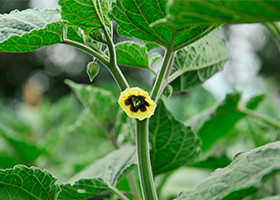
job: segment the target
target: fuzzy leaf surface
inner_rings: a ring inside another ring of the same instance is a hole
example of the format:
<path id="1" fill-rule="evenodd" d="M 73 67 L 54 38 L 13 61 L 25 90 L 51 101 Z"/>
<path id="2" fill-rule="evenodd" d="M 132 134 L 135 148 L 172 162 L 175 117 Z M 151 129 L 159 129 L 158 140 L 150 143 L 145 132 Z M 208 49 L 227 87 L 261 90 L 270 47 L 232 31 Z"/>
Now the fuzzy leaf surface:
<path id="1" fill-rule="evenodd" d="M 118 107 L 116 99 L 111 92 L 101 88 L 96 88 L 89 85 L 79 84 L 73 82 L 69 80 L 65 81 L 72 89 L 78 98 L 85 107 L 92 115 L 93 118 L 101 124 L 109 125 L 110 123 L 114 123 L 115 121 L 115 117 L 117 113 Z"/>
<path id="2" fill-rule="evenodd" d="M 173 88 L 174 92 L 186 91 L 202 84 L 217 72 L 222 70 L 225 62 L 229 59 L 229 55 L 224 43 L 224 41 L 213 34 L 211 34 L 198 41 L 182 49 L 177 52 L 175 57 L 173 67 L 177 70 L 169 77 L 169 82 Z"/>
<path id="3" fill-rule="evenodd" d="M 61 7 L 61 11 L 62 9 L 61 15 L 62 19 L 66 20 L 72 24 L 83 29 L 84 30 L 86 34 L 88 34 L 97 29 L 102 27 L 101 16 L 99 8 L 99 4 L 98 1 L 94 0 L 59 0 L 59 4 Z M 110 5 L 108 1 L 105 1 L 101 7 L 104 9 L 103 14 L 105 15 L 108 13 L 109 7 Z M 105 18 L 108 23 L 108 16 L 105 16 Z"/>
<path id="4" fill-rule="evenodd" d="M 74 178 L 70 180 L 71 184 L 67 184 L 61 185 L 62 191 L 59 196 L 59 199 L 64 200 L 71 200 L 86 199 L 109 189 L 110 186 L 115 186 L 121 178 L 127 174 L 137 162 L 136 157 L 136 148 L 133 146 L 128 146 L 112 152 L 105 157 L 99 160 L 94 163 L 89 167 L 75 176 Z"/>
<path id="5" fill-rule="evenodd" d="M 200 152 L 200 141 L 196 134 L 192 131 L 190 127 L 185 126 L 174 118 L 171 113 L 167 110 L 163 102 L 159 101 L 156 111 L 153 117 L 151 117 L 149 130 L 150 134 L 151 152 L 151 159 L 152 167 L 154 175 L 156 175 L 170 171 L 190 162 L 197 158 Z"/>
<path id="6" fill-rule="evenodd" d="M 264 0 L 252 1 L 236 0 L 232 1 L 224 0 L 206 0 L 202 1 L 190 0 L 169 0 L 167 6 L 167 20 L 172 22 L 176 24 L 205 24 L 244 23 L 255 23 L 259 22 L 280 21 L 280 6 L 279 1 L 275 0 Z"/>
<path id="7" fill-rule="evenodd" d="M 159 24 L 155 26 L 150 26 L 151 24 L 160 19 L 165 18 L 166 14 L 166 6 L 167 0 L 148 0 L 144 1 L 140 0 L 118 0 L 112 3 L 112 10 L 109 15 L 118 25 L 118 33 L 125 36 L 130 37 L 134 37 L 148 43 L 154 43 L 166 47 L 168 46 L 172 32 L 172 26 L 168 24 Z M 174 51 L 179 49 L 196 41 L 215 29 L 217 27 L 214 25 L 202 25 L 184 26 L 178 25 L 176 32 L 176 37 L 174 43 Z"/>
<path id="8" fill-rule="evenodd" d="M 28 9 L 21 11 L 15 10 L 8 14 L 0 14 L 0 51 L 15 52 L 25 52 L 34 50 L 40 48 L 40 47 L 62 42 L 63 40 L 63 29 L 66 23 L 58 20 L 60 20 L 60 11 L 57 9 L 46 9 L 42 10 L 36 9 Z"/>
<path id="9" fill-rule="evenodd" d="M 280 142 L 274 142 L 258 148 L 254 149 L 250 151 L 237 154 L 233 159 L 232 163 L 228 166 L 222 169 L 218 169 L 214 172 L 202 183 L 196 187 L 193 191 L 187 192 L 183 192 L 178 198 L 178 200 L 194 200 L 192 199 L 201 200 L 232 200 L 241 199 L 254 193 L 260 189 L 263 185 L 264 181 L 270 176 L 280 171 Z"/>
<path id="10" fill-rule="evenodd" d="M 37 200 L 41 199 L 48 200 L 55 200 L 57 197 L 60 190 L 59 186 L 56 183 L 57 179 L 53 177 L 50 173 L 45 170 L 42 170 L 36 167 L 29 168 L 22 165 L 18 165 L 11 169 L 0 170 L 0 198 L 7 200 Z"/>

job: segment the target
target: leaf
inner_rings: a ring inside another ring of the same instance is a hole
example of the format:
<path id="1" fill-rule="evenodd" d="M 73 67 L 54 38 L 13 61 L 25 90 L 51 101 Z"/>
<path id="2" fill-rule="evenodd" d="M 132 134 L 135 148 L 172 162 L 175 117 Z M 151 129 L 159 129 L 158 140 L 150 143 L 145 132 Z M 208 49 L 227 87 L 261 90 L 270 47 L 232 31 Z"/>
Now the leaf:
<path id="1" fill-rule="evenodd" d="M 202 151 L 206 151 L 219 139 L 227 134 L 234 126 L 239 120 L 246 116 L 245 114 L 239 112 L 238 108 L 241 100 L 241 92 L 235 90 L 231 93 L 227 94 L 225 100 L 216 107 L 211 109 L 206 112 L 202 112 L 185 123 L 186 124 L 192 126 L 193 123 L 196 128 L 194 129 L 197 130 L 197 134 L 203 142 L 201 147 Z M 252 99 L 247 101 L 249 102 L 253 100 Z M 258 101 L 259 104 L 262 101 Z"/>
<path id="2" fill-rule="evenodd" d="M 200 141 L 199 139 L 190 128 L 185 126 L 174 118 L 170 112 L 166 109 L 162 101 L 159 101 L 156 111 L 153 117 L 151 117 L 149 130 L 150 134 L 151 152 L 151 162 L 154 175 L 156 175 L 170 171 L 175 169 L 192 161 L 197 158 L 200 152 Z"/>
<path id="3" fill-rule="evenodd" d="M 192 199 L 201 200 L 220 200 L 218 199 L 231 200 L 242 199 L 247 196 L 254 193 L 259 190 L 262 186 L 265 180 L 270 176 L 280 171 L 280 157 L 278 156 L 280 152 L 280 142 L 274 142 L 258 148 L 254 149 L 250 151 L 237 154 L 233 159 L 232 163 L 226 168 L 218 169 L 207 178 L 204 182 L 199 185 L 192 191 L 188 192 L 184 192 L 178 196 L 178 200 L 194 200 Z"/>
<path id="4" fill-rule="evenodd" d="M 104 126 L 94 119 L 91 114 L 88 110 L 84 110 L 78 118 L 74 125 L 69 128 L 70 131 L 79 134 L 77 135 L 82 135 L 95 140 L 104 140 L 108 139 L 108 135 L 107 130 Z"/>
<path id="5" fill-rule="evenodd" d="M 250 98 L 250 99 L 246 104 L 246 108 L 251 109 L 256 109 L 258 107 L 259 103 L 260 103 L 265 99 L 265 95 L 264 94 L 261 94 L 254 96 Z"/>
<path id="6" fill-rule="evenodd" d="M 53 177 L 50 173 L 45 170 L 42 170 L 36 167 L 29 168 L 21 165 L 17 165 L 12 169 L 0 170 L 0 198 L 7 200 L 13 200 L 18 199 L 16 200 L 34 199 L 55 200 L 57 197 L 60 190 L 59 186 L 56 183 L 57 179 Z"/>
<path id="7" fill-rule="evenodd" d="M 174 92 L 186 91 L 195 87 L 202 84 L 217 72 L 222 70 L 225 62 L 229 59 L 229 55 L 224 43 L 224 41 L 213 34 L 211 34 L 198 41 L 182 49 L 177 52 L 175 57 L 173 66 L 176 70 L 169 78 L 169 82 L 173 87 Z"/>
<path id="8" fill-rule="evenodd" d="M 58 20 L 60 20 L 60 11 L 57 9 L 46 9 L 42 10 L 36 9 L 26 9 L 28 10 L 20 11 L 16 10 L 8 14 L 0 15 L 0 51 L 15 52 L 25 52 L 34 50 L 40 48 L 40 47 L 62 42 L 63 40 L 63 29 L 66 23 Z"/>
<path id="9" fill-rule="evenodd" d="M 90 62 L 87 66 L 87 73 L 89 77 L 91 82 L 93 82 L 94 78 L 98 75 L 99 71 L 99 69 L 100 69 L 98 64 L 94 62 Z"/>
<path id="10" fill-rule="evenodd" d="M 167 0 L 148 0 L 144 1 L 140 0 L 118 0 L 112 3 L 112 9 L 109 15 L 113 21 L 114 19 L 118 25 L 118 33 L 125 36 L 130 37 L 134 37 L 148 43 L 155 43 L 165 47 L 169 45 L 170 38 L 172 33 L 172 25 L 166 24 L 160 24 L 156 26 L 149 26 L 154 22 L 160 19 L 165 18 L 165 11 Z M 216 26 L 211 25 L 201 26 L 203 25 L 183 26 L 179 25 L 176 31 L 176 37 L 174 43 L 174 51 L 192 43 L 201 38 L 211 31 L 215 30 Z"/>
<path id="11" fill-rule="evenodd" d="M 280 5 L 278 1 L 262 0 L 254 1 L 234 0 L 236 1 L 220 0 L 206 0 L 202 1 L 190 0 L 186 1 L 178 0 L 169 0 L 167 6 L 167 21 L 172 22 L 176 24 L 186 24 L 190 25 L 197 24 L 213 24 L 236 23 L 254 23 L 259 22 L 280 21 Z"/>
<path id="12" fill-rule="evenodd" d="M 280 195 L 275 196 L 267 197 L 259 199 L 260 200 L 279 200 L 280 199 Z"/>
<path id="13" fill-rule="evenodd" d="M 5 138 L 8 143 L 12 146 L 16 153 L 16 154 L 19 158 L 24 164 L 28 164 L 35 160 L 43 151 L 42 149 L 41 149 L 35 144 L 31 142 L 26 140 L 21 134 L 16 134 L 11 131 L 9 131 L 0 127 L 0 135 Z"/>
<path id="14" fill-rule="evenodd" d="M 102 179 L 98 178 L 94 179 L 82 179 L 74 183 L 76 184 L 72 185 L 61 185 L 62 191 L 59 196 L 58 200 L 87 200 L 94 196 L 106 191 L 110 189 L 110 188 Z"/>
<path id="15" fill-rule="evenodd" d="M 61 185 L 62 191 L 59 196 L 59 199 L 63 200 L 64 199 L 72 200 L 77 199 L 86 199 L 107 190 L 112 186 L 115 186 L 120 179 L 127 174 L 130 169 L 137 164 L 136 157 L 136 148 L 133 146 L 127 146 L 113 152 L 109 154 L 105 157 L 97 161 L 88 168 L 75 176 L 74 178 L 70 180 L 71 183 L 76 182 L 73 184 L 67 184 Z"/>
<path id="16" fill-rule="evenodd" d="M 97 29 L 102 27 L 102 22 L 100 16 L 99 5 L 98 1 L 94 0 L 59 0 L 58 4 L 61 6 L 61 15 L 62 19 L 66 20 L 72 24 L 83 29 L 84 30 L 86 34 L 90 34 L 93 31 Z M 109 3 L 104 1 L 103 5 L 103 9 L 107 8 L 108 10 Z M 103 14 L 105 15 L 109 12 L 105 10 L 104 10 Z M 108 17 L 105 17 L 107 22 L 108 22 Z"/>
<path id="17" fill-rule="evenodd" d="M 69 80 L 64 81 L 70 86 L 75 93 L 78 98 L 82 103 L 85 107 L 92 115 L 95 120 L 106 125 L 109 125 L 115 122 L 117 112 L 118 108 L 117 101 L 116 99 L 111 92 L 108 91 L 101 88 L 95 88 L 89 85 L 77 84 Z"/>

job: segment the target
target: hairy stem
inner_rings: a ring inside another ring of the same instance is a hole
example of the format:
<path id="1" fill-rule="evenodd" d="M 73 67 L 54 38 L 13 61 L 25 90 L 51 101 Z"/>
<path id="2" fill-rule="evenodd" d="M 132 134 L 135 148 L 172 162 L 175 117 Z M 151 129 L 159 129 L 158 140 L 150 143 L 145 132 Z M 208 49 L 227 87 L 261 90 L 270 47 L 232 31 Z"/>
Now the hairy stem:
<path id="1" fill-rule="evenodd" d="M 173 27 L 173 29 L 169 44 L 166 51 L 164 58 L 159 75 L 158 76 L 155 83 L 151 94 L 151 98 L 155 101 L 157 101 L 163 89 L 162 88 L 164 82 L 166 78 L 167 77 L 168 77 L 170 71 L 171 65 L 169 65 L 171 56 L 172 56 L 174 40 L 176 35 L 176 31 L 177 27 Z"/>
<path id="2" fill-rule="evenodd" d="M 280 128 L 280 121 L 275 120 L 267 116 L 261 114 L 252 110 L 245 108 L 238 108 L 238 111 L 249 116 L 259 119 L 267 123 L 276 127 Z"/>
<path id="3" fill-rule="evenodd" d="M 138 165 L 138 169 L 140 180 L 142 191 L 143 196 L 144 200 L 157 200 L 158 198 L 156 192 L 151 165 L 150 159 L 149 144 L 149 137 L 148 126 L 149 122 L 147 118 L 142 121 L 136 120 L 136 143 L 137 149 Z"/>

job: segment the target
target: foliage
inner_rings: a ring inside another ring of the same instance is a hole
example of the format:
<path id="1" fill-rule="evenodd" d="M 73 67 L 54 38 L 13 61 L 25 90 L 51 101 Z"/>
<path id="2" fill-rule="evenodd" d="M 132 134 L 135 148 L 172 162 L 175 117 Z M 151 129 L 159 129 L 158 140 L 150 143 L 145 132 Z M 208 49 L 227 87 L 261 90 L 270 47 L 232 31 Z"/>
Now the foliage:
<path id="1" fill-rule="evenodd" d="M 0 15 L 0 51 L 9 52 L 23 52 L 32 51 L 45 46 L 61 43 L 79 48 L 92 56 L 92 60 L 86 68 L 91 83 L 105 65 L 122 91 L 130 87 L 125 76 L 119 66 L 129 67 L 135 70 L 146 70 L 153 79 L 153 85 L 146 86 L 151 95 L 139 89 L 142 93 L 127 96 L 130 102 L 128 111 L 138 116 L 131 107 L 140 112 L 150 106 L 151 102 L 157 102 L 156 110 L 150 119 L 146 115 L 134 121 L 126 116 L 118 104 L 118 97 L 110 84 L 109 88 L 80 84 L 68 80 L 64 81 L 73 91 L 76 96 L 66 96 L 53 104 L 45 99 L 33 108 L 23 103 L 12 109 L 8 106 L 0 104 L 0 199 L 81 199 L 144 199 L 155 200 L 162 192 L 162 188 L 168 185 L 168 179 L 181 168 L 191 167 L 215 170 L 208 178 L 191 191 L 185 191 L 164 199 L 215 199 L 277 199 L 263 189 L 270 180 L 273 184 L 273 195 L 280 191 L 276 183 L 280 164 L 279 159 L 280 143 L 276 141 L 279 137 L 280 121 L 257 112 L 258 108 L 264 101 L 264 95 L 260 94 L 244 100 L 240 91 L 235 90 L 227 95 L 222 102 L 218 102 L 206 91 L 198 87 L 222 69 L 225 63 L 230 57 L 223 40 L 214 34 L 214 30 L 228 23 L 248 23 L 263 22 L 274 27 L 274 35 L 280 34 L 280 29 L 274 21 L 280 20 L 279 2 L 262 0 L 256 1 L 220 1 L 144 0 L 102 0 L 59 0 L 60 9 L 29 9 Z M 116 44 L 113 43 L 114 32 L 112 20 L 117 22 L 117 33 L 128 38 Z M 235 155 L 231 162 L 229 151 L 236 143 L 245 145 L 237 151 L 247 150 Z M 181 176 L 184 182 L 193 182 Z M 160 66 L 155 66 L 156 61 L 161 61 Z"/>

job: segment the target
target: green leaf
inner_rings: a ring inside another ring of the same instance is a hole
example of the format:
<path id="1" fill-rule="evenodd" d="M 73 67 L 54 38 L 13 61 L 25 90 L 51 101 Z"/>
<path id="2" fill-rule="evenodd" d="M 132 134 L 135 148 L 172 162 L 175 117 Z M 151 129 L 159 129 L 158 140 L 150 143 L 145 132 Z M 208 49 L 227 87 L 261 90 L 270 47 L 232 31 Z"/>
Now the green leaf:
<path id="1" fill-rule="evenodd" d="M 214 114 L 209 114 L 212 115 L 203 125 L 199 130 L 197 133 L 200 138 L 202 141 L 202 145 L 201 149 L 204 151 L 208 150 L 217 140 L 228 133 L 228 131 L 232 129 L 236 123 L 238 121 L 247 115 L 237 112 L 237 108 L 239 103 L 241 99 L 241 93 L 237 91 L 232 92 L 234 93 L 227 94 L 225 99 L 217 108 Z"/>
<path id="2" fill-rule="evenodd" d="M 25 166 L 18 165 L 12 169 L 0 170 L 0 198 L 7 200 L 23 200 L 27 199 L 34 200 L 40 199 L 49 200 L 53 200 L 57 199 L 58 194 L 60 190 L 59 186 L 56 183 L 57 180 L 50 173 L 45 170 L 42 170 L 38 168 L 34 167 L 29 168 Z"/>
<path id="3" fill-rule="evenodd" d="M 100 15 L 99 5 L 99 1 L 93 0 L 59 0 L 58 4 L 61 6 L 61 15 L 62 19 L 66 20 L 72 24 L 83 29 L 84 30 L 86 34 L 90 34 L 93 31 L 97 29 L 102 27 L 102 19 Z M 105 3 L 104 1 L 103 5 L 103 9 L 104 8 L 110 9 L 106 6 L 109 6 L 109 2 Z M 104 10 L 103 14 L 105 15 L 109 12 L 105 10 Z M 108 19 L 108 17 L 105 18 Z"/>
<path id="4" fill-rule="evenodd" d="M 254 96 L 250 98 L 250 99 L 246 104 L 246 108 L 251 109 L 256 109 L 258 107 L 259 103 L 260 103 L 265 99 L 265 95 L 264 94 L 261 94 Z"/>
<path id="5" fill-rule="evenodd" d="M 267 197 L 259 199 L 260 200 L 279 200 L 280 199 L 280 195 L 275 196 Z"/>
<path id="6" fill-rule="evenodd" d="M 156 111 L 154 115 L 150 120 L 150 128 L 149 126 L 151 149 L 151 159 L 152 167 L 154 175 L 156 175 L 170 171 L 175 169 L 192 161 L 197 158 L 200 152 L 200 140 L 190 128 L 185 126 L 174 118 L 170 112 L 166 108 L 162 101 L 159 101 Z"/>
<path id="7" fill-rule="evenodd" d="M 89 85 L 77 84 L 69 80 L 64 81 L 70 86 L 75 93 L 78 98 L 82 103 L 85 107 L 91 113 L 93 118 L 97 121 L 106 125 L 114 124 L 118 108 L 117 100 L 116 99 L 111 92 L 108 91 L 101 88 L 95 88 Z"/>
<path id="8" fill-rule="evenodd" d="M 70 131 L 86 137 L 89 138 L 96 140 L 104 140 L 108 139 L 108 136 L 107 129 L 94 118 L 93 118 L 91 113 L 87 110 L 84 110 L 78 118 L 74 125 L 69 128 Z"/>
<path id="9" fill-rule="evenodd" d="M 178 200 L 206 200 L 216 200 L 220 199 L 229 200 L 243 199 L 243 198 L 252 194 L 261 189 L 264 182 L 270 176 L 280 171 L 280 157 L 278 156 L 280 153 L 280 142 L 274 142 L 266 145 L 252 150 L 251 151 L 237 154 L 233 159 L 232 163 L 227 167 L 222 169 L 218 169 L 213 173 L 202 183 L 196 187 L 193 191 L 187 192 L 183 192 L 178 198 Z"/>
<path id="10" fill-rule="evenodd" d="M 236 23 L 255 23 L 259 22 L 280 21 L 280 5 L 278 1 L 270 0 L 247 1 L 241 0 L 227 1 L 229 0 L 206 0 L 202 1 L 190 0 L 186 1 L 180 0 L 169 0 L 167 6 L 167 21 L 172 22 L 179 25 L 182 24 L 194 25 L 195 24 L 213 24 Z"/>
<path id="11" fill-rule="evenodd" d="M 245 114 L 239 112 L 238 108 L 241 100 L 241 92 L 235 90 L 231 93 L 227 94 L 225 100 L 216 107 L 216 106 L 195 116 L 191 119 L 184 123 L 187 125 L 194 126 L 198 136 L 199 136 L 202 141 L 202 145 L 201 147 L 202 151 L 206 151 L 219 139 L 227 134 L 235 125 L 239 120 L 246 116 Z M 247 102 L 253 102 L 254 97 Z M 259 104 L 262 101 L 258 101 Z"/>
<path id="12" fill-rule="evenodd" d="M 156 26 L 149 26 L 154 22 L 160 19 L 165 18 L 165 11 L 167 0 L 145 0 L 147 1 L 137 0 L 132 1 L 130 0 L 118 0 L 112 3 L 112 10 L 109 14 L 110 17 L 117 22 L 118 26 L 118 33 L 125 36 L 130 37 L 134 37 L 148 43 L 155 43 L 165 47 L 169 45 L 170 38 L 172 33 L 172 25 L 166 24 L 160 24 Z M 197 25 L 191 26 L 183 26 L 179 25 L 176 32 L 176 37 L 174 43 L 174 51 L 179 49 L 196 41 L 215 29 L 217 27 L 212 25 L 208 26 Z"/>
<path id="13" fill-rule="evenodd" d="M 31 142 L 26 140 L 21 134 L 16 134 L 11 131 L 4 129 L 0 127 L 0 135 L 12 146 L 16 153 L 16 154 L 19 158 L 24 164 L 28 164 L 36 159 L 43 151 L 42 149 L 41 149 L 35 144 Z"/>
<path id="14" fill-rule="evenodd" d="M 90 62 L 87 66 L 87 73 L 89 77 L 91 82 L 93 82 L 94 78 L 98 75 L 99 71 L 99 69 L 100 69 L 98 64 L 97 63 L 93 61 L 94 62 Z"/>
<path id="15" fill-rule="evenodd" d="M 43 10 L 35 9 L 28 9 L 23 11 L 19 11 L 15 10 L 9 14 L 0 15 L 0 51 L 15 52 L 25 52 L 34 50 L 40 48 L 40 47 L 62 42 L 63 40 L 63 29 L 66 23 L 58 20 L 60 20 L 60 11 L 57 9 L 47 9 Z"/>
<path id="16" fill-rule="evenodd" d="M 229 59 L 229 55 L 224 43 L 224 41 L 213 34 L 211 34 L 198 41 L 182 49 L 177 52 L 175 57 L 173 66 L 176 70 L 169 78 L 169 82 L 173 87 L 174 92 L 186 91 L 195 87 L 202 84 L 217 72 L 222 70 L 225 62 Z"/>
<path id="17" fill-rule="evenodd" d="M 107 190 L 111 187 L 116 185 L 120 180 L 124 176 L 136 165 L 136 148 L 131 146 L 127 146 L 113 152 L 109 154 L 105 157 L 97 161 L 88 168 L 75 176 L 75 177 L 69 181 L 72 183 L 76 181 L 74 184 L 67 184 L 61 185 L 62 191 L 59 195 L 59 199 L 63 200 L 86 199 Z"/>

